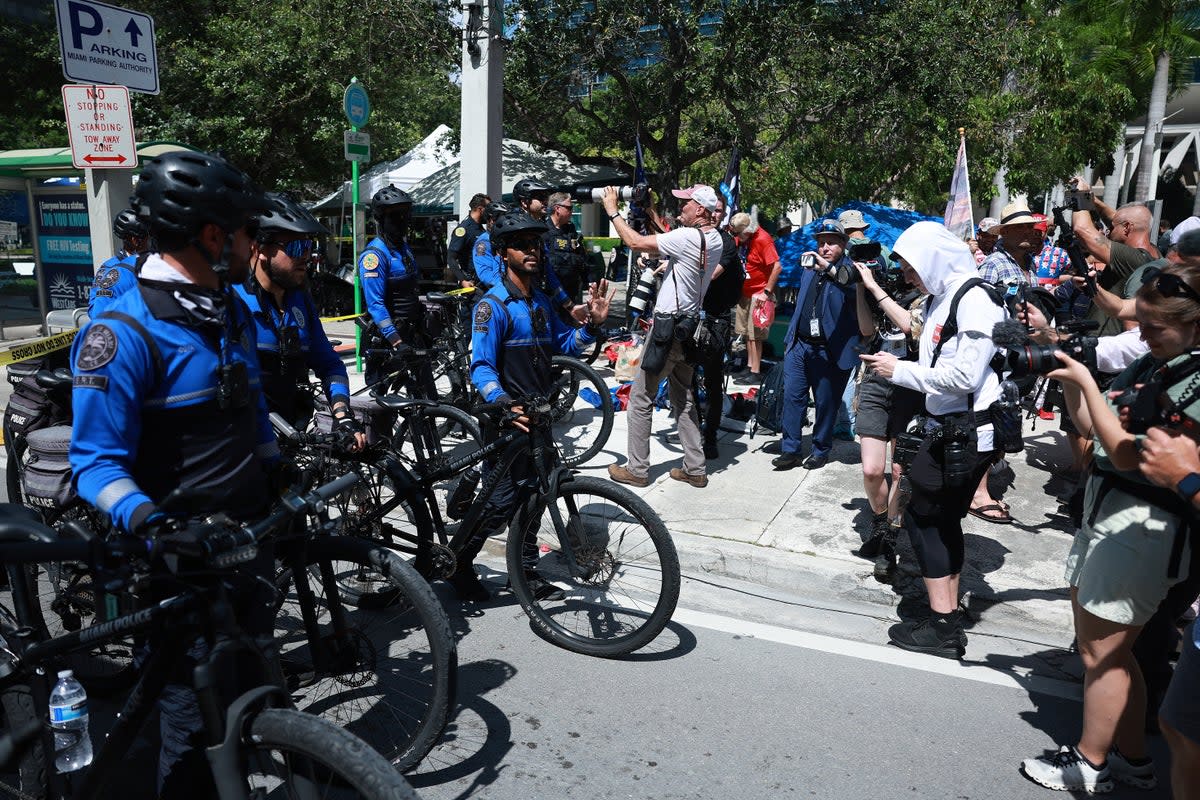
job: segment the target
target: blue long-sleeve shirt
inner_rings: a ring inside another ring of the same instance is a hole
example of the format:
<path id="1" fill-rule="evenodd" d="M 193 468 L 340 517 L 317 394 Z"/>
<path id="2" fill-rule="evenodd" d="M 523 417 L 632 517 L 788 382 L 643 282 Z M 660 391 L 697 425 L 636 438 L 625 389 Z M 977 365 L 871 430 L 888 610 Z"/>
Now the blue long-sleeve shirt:
<path id="1" fill-rule="evenodd" d="M 259 369 L 254 346 L 254 327 L 247 307 L 234 297 L 228 305 L 223 333 L 213 326 L 196 326 L 168 289 L 141 287 L 118 298 L 105 316 L 91 320 L 77 335 L 72 348 L 74 426 L 69 456 L 78 493 L 86 501 L 109 515 L 118 528 L 131 532 L 173 488 L 189 487 L 215 494 L 214 508 L 242 517 L 262 510 L 268 502 L 266 466 L 280 457 L 260 387 Z M 245 372 L 245 388 L 234 407 L 222 408 L 218 396 L 221 336 L 228 338 L 229 362 Z"/>
<path id="2" fill-rule="evenodd" d="M 596 340 L 585 328 L 575 329 L 562 322 L 545 293 L 535 288 L 532 297 L 526 298 L 505 278 L 490 289 L 476 306 L 473 316 L 471 380 L 486 402 L 509 402 L 517 398 L 547 395 L 550 389 L 551 356 L 560 352 L 577 354 Z"/>
<path id="3" fill-rule="evenodd" d="M 138 255 L 134 253 L 121 256 L 114 256 L 103 262 L 97 271 L 89 293 L 88 313 L 90 318 L 94 318 L 108 309 L 117 298 L 137 286 L 136 266 Z"/>
<path id="4" fill-rule="evenodd" d="M 378 237 L 370 241 L 359 257 L 358 270 L 366 308 L 384 338 L 393 343 L 399 341 L 398 322 L 419 318 L 422 311 L 419 295 L 419 270 L 414 256 L 407 243 L 401 243 L 399 250 L 389 247 L 382 238 Z"/>
<path id="5" fill-rule="evenodd" d="M 349 403 L 349 385 L 347 369 L 328 339 L 309 293 L 303 289 L 287 290 L 283 296 L 282 310 L 276 308 L 273 299 L 264 291 L 256 290 L 253 285 L 237 285 L 236 291 L 249 310 L 256 327 L 256 344 L 268 405 L 274 407 L 276 394 L 285 395 L 295 393 L 294 378 L 306 378 L 309 368 L 321 380 L 330 406 L 338 399 Z M 282 354 L 280 338 L 287 329 L 295 329 L 298 354 Z M 306 374 L 293 376 L 285 375 L 284 355 L 301 358 Z"/>

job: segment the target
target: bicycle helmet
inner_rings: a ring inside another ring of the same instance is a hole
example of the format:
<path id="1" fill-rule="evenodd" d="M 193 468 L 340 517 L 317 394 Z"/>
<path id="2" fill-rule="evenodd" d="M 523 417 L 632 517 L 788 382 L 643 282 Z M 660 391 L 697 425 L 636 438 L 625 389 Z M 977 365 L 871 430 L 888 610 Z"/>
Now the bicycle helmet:
<path id="1" fill-rule="evenodd" d="M 133 238 L 143 238 L 147 236 L 146 225 L 140 220 L 132 209 L 125 209 L 118 213 L 113 222 L 113 232 L 115 236 L 123 241 Z"/>
<path id="2" fill-rule="evenodd" d="M 492 242 L 498 246 L 502 246 L 507 240 L 522 233 L 534 232 L 540 236 L 548 230 L 545 223 L 534 218 L 525 211 L 513 211 L 499 217 L 492 227 L 490 237 Z"/>
<path id="3" fill-rule="evenodd" d="M 497 201 L 492 201 L 485 207 L 485 217 L 487 221 L 491 222 L 503 215 L 508 213 L 513 210 L 510 205 Z"/>
<path id="4" fill-rule="evenodd" d="M 132 209 L 164 250 L 178 249 L 196 236 L 205 224 L 213 224 L 230 234 L 242 227 L 251 215 L 265 207 L 265 197 L 245 173 L 219 155 L 192 151 L 176 151 L 154 158 L 143 169 L 131 200 Z"/>
<path id="5" fill-rule="evenodd" d="M 272 233 L 298 234 L 313 237 L 330 235 L 328 229 L 313 216 L 311 212 L 285 193 L 268 192 L 265 196 L 267 203 L 266 210 L 259 214 L 259 241 L 265 240 Z"/>
<path id="6" fill-rule="evenodd" d="M 376 192 L 371 201 L 372 216 L 378 221 L 390 210 L 398 206 L 407 206 L 410 214 L 413 203 L 412 198 L 404 191 L 390 184 Z"/>
<path id="7" fill-rule="evenodd" d="M 525 178 L 516 183 L 512 191 L 513 196 L 520 202 L 527 202 L 531 200 L 534 193 L 548 193 L 552 191 L 552 187 L 539 180 L 532 178 Z"/>

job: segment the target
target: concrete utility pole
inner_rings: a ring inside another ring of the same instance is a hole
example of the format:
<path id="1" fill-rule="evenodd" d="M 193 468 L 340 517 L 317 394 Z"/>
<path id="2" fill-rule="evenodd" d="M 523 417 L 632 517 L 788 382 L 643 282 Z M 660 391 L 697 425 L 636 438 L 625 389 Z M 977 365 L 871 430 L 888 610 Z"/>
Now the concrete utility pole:
<path id="1" fill-rule="evenodd" d="M 129 207 L 129 200 L 133 190 L 132 170 L 122 169 L 85 169 L 85 178 L 93 266 L 98 265 L 115 254 L 114 237 L 112 233 L 112 223 L 117 213 Z"/>
<path id="2" fill-rule="evenodd" d="M 478 192 L 484 192 L 497 201 L 503 192 L 501 162 L 503 132 L 502 123 L 502 98 L 504 51 L 503 28 L 503 0 L 464 0 L 462 7 L 464 30 L 461 61 L 462 82 L 461 103 L 460 179 L 456 205 L 456 218 L 467 215 L 469 199 Z"/>

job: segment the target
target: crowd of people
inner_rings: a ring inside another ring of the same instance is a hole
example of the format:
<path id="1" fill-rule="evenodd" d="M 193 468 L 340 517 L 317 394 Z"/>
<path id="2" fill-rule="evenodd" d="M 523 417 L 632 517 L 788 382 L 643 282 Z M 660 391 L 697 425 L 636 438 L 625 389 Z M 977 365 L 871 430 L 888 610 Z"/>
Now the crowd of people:
<path id="1" fill-rule="evenodd" d="M 1181 639 L 1176 625 L 1200 595 L 1200 358 L 1200 218 L 1190 218 L 1154 242 L 1150 210 L 1139 203 L 1109 209 L 1078 179 L 1075 196 L 1086 198 L 1055 242 L 1053 220 L 1013 202 L 963 240 L 935 221 L 914 223 L 887 248 L 870 238 L 870 222 L 857 210 L 818 221 L 785 304 L 782 265 L 774 239 L 751 213 L 728 214 L 724 194 L 702 183 L 672 191 L 677 211 L 669 220 L 652 208 L 625 216 L 615 187 L 599 199 L 612 230 L 643 263 L 657 263 L 658 288 L 628 406 L 627 458 L 607 469 L 612 481 L 647 487 L 653 410 L 663 381 L 684 455 L 668 477 L 699 489 L 707 488 L 728 382 L 754 388 L 770 370 L 781 370 L 783 402 L 776 470 L 825 468 L 841 417 L 852 410 L 869 518 L 858 552 L 887 583 L 897 566 L 898 537 L 908 535 L 926 590 L 929 613 L 891 627 L 890 642 L 907 650 L 960 659 L 967 648 L 959 578 L 969 557 L 961 524 L 968 514 L 997 525 L 1012 521 L 1008 506 L 989 492 L 988 475 L 1022 444 L 1022 413 L 1056 417 L 1072 448 L 1076 535 L 1066 561 L 1075 633 L 1085 670 L 1082 736 L 1051 757 L 1030 758 L 1020 766 L 1029 778 L 1055 790 L 1108 791 L 1116 781 L 1144 787 L 1156 784 L 1144 734 L 1160 725 L 1172 748 L 1172 781 L 1177 797 L 1197 797 L 1200 775 L 1200 632 L 1193 622 Z M 350 407 L 347 371 L 326 337 L 305 287 L 306 266 L 325 228 L 288 195 L 264 193 L 221 156 L 183 152 L 154 159 L 144 169 L 131 205 L 113 224 L 124 250 L 97 272 L 88 322 L 72 347 L 74 414 L 90 421 L 73 436 L 70 457 L 79 494 L 125 531 L 153 535 L 161 500 L 177 486 L 204 489 L 214 509 L 245 519 L 260 515 L 281 477 L 268 410 L 303 426 L 314 413 L 310 371 L 321 381 L 320 401 L 355 449 L 367 440 Z M 484 400 L 509 407 L 515 426 L 526 424 L 523 398 L 546 393 L 553 354 L 579 351 L 603 336 L 610 298 L 604 279 L 592 281 L 581 235 L 571 222 L 574 198 L 532 177 L 515 184 L 510 205 L 477 193 L 448 243 L 453 279 L 480 297 L 469 309 L 472 383 Z M 357 257 L 367 312 L 367 384 L 381 381 L 389 349 L 430 344 L 416 261 L 406 241 L 414 204 L 404 191 L 388 185 L 370 201 L 377 234 Z M 517 469 L 487 508 L 492 524 L 461 555 L 451 583 L 465 601 L 488 599 L 472 563 L 488 533 L 496 532 L 535 486 Z M 159 786 L 197 778 L 197 756 L 186 740 L 196 702 L 185 687 L 168 687 L 163 714 L 185 734 L 165 741 Z M 767 345 L 773 318 L 792 307 L 781 349 Z M 428 366 L 411 375 L 416 396 L 437 396 Z M 745 345 L 745 366 L 728 377 L 734 338 Z M 556 588 L 543 581 L 534 590 L 549 598 Z"/>

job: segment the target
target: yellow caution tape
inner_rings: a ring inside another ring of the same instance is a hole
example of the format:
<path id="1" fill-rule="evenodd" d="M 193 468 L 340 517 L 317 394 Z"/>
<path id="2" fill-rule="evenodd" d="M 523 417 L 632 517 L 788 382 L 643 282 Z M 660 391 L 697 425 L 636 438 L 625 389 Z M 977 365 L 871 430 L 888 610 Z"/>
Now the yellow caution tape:
<path id="1" fill-rule="evenodd" d="M 338 322 L 353 319 L 361 315 L 358 314 L 350 314 L 345 316 L 335 317 L 321 317 L 320 320 L 323 323 Z"/>
<path id="2" fill-rule="evenodd" d="M 464 287 L 446 292 L 445 294 L 451 296 L 455 296 L 459 295 L 466 294 L 477 291 L 476 287 L 470 286 L 472 287 Z"/>
<path id="3" fill-rule="evenodd" d="M 27 360 L 69 347 L 79 330 L 72 330 L 63 333 L 11 348 L 0 353 L 0 366 Z"/>

